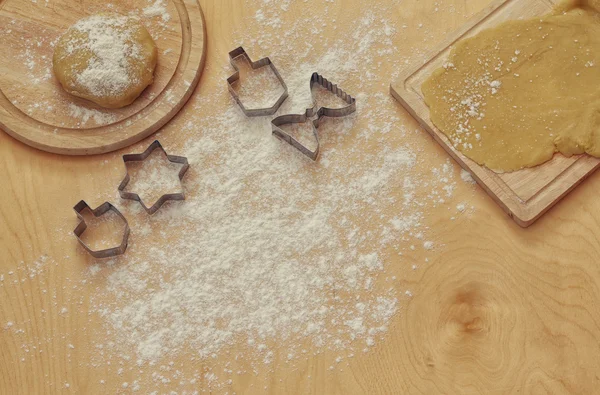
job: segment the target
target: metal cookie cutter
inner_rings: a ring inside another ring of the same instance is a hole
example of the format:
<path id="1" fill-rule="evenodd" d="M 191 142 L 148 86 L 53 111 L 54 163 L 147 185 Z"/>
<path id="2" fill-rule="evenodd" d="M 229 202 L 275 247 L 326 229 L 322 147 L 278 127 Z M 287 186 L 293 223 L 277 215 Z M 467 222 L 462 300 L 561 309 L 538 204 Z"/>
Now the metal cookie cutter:
<path id="1" fill-rule="evenodd" d="M 80 221 L 76 228 L 74 229 L 74 233 L 77 239 L 87 252 L 96 258 L 104 258 L 111 257 L 123 254 L 126 250 L 128 243 L 128 239 L 130 232 L 130 228 L 126 219 L 119 211 L 119 210 L 107 201 L 95 209 L 92 210 L 85 201 L 82 200 L 73 207 Z M 119 246 L 102 250 L 93 250 L 81 239 L 81 235 L 86 231 L 87 225 L 84 218 L 81 213 L 88 208 L 96 218 L 104 215 L 107 211 L 112 211 L 118 215 L 123 220 L 125 227 L 122 239 Z"/>
<path id="2" fill-rule="evenodd" d="M 229 91 L 244 113 L 247 117 L 273 115 L 279 108 L 288 96 L 288 88 L 275 66 L 268 57 L 252 62 L 250 58 L 243 48 L 244 47 L 239 47 L 229 52 L 230 62 L 235 71 L 236 72 L 227 79 Z M 283 87 L 284 91 L 272 107 L 265 108 L 249 109 L 244 106 L 237 92 L 232 85 L 240 79 L 240 72 L 234 61 L 240 57 L 247 59 L 253 70 L 266 66 L 270 66 L 273 72 Z"/>
<path id="3" fill-rule="evenodd" d="M 146 206 L 139 195 L 132 192 L 128 192 L 124 190 L 130 180 L 130 176 L 126 168 L 126 173 L 125 177 L 120 184 L 118 188 L 121 198 L 138 201 L 148 214 L 154 214 L 167 200 L 185 200 L 185 196 L 183 192 L 179 193 L 174 193 L 162 195 L 150 208 Z M 123 155 L 123 160 L 125 163 L 135 161 L 144 161 L 154 150 L 159 149 L 164 153 L 169 161 L 173 163 L 183 164 L 178 175 L 180 183 L 189 167 L 188 159 L 182 156 L 168 155 L 158 140 L 155 140 L 142 154 L 129 154 Z"/>
<path id="4" fill-rule="evenodd" d="M 318 84 L 325 88 L 346 102 L 349 105 L 339 108 L 318 107 L 313 95 L 313 100 L 314 106 L 306 110 L 305 114 L 292 114 L 279 116 L 272 120 L 272 131 L 274 135 L 287 142 L 296 148 L 315 162 L 319 154 L 320 146 L 318 135 L 318 130 L 322 117 L 344 117 L 356 111 L 356 100 L 341 89 L 337 85 L 333 84 L 325 78 L 315 72 L 311 75 L 310 86 L 311 92 L 314 85 Z M 312 121 L 313 127 L 313 134 L 317 143 L 317 148 L 313 151 L 280 128 L 283 125 L 297 123 L 303 123 L 316 115 L 316 119 Z"/>

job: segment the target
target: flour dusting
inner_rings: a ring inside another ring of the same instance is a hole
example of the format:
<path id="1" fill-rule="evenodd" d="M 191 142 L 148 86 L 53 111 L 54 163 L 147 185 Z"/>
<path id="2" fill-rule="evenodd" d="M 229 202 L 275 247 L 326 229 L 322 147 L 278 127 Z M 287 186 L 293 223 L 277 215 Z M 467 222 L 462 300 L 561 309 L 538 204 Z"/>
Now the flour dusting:
<path id="1" fill-rule="evenodd" d="M 327 52 L 299 55 L 292 45 L 280 43 L 276 36 L 239 37 L 253 59 L 270 55 L 287 83 L 289 95 L 277 114 L 301 113 L 316 102 L 340 105 L 327 92 L 309 91 L 309 80 L 315 70 L 357 98 L 357 112 L 349 117 L 325 120 L 318 129 L 323 151 L 316 164 L 271 135 L 270 117 L 246 118 L 225 89 L 221 97 L 199 96 L 177 135 L 186 143 L 166 148 L 170 153 L 189 157 L 191 168 L 183 183 L 187 201 L 167 204 L 150 219 L 142 221 L 143 235 L 127 253 L 127 258 L 113 260 L 114 268 L 103 268 L 108 284 L 94 299 L 93 310 L 103 317 L 109 335 L 119 342 L 99 344 L 105 352 L 119 356 L 124 347 L 133 351 L 126 356 L 140 367 L 160 365 L 164 361 L 187 353 L 194 359 L 220 358 L 236 346 L 247 350 L 238 356 L 258 370 L 273 363 L 278 349 L 285 352 L 287 364 L 294 365 L 309 355 L 331 350 L 343 360 L 368 351 L 384 340 L 402 299 L 414 294 L 401 286 L 395 276 L 386 275 L 390 263 L 418 249 L 428 254 L 439 248 L 426 238 L 426 209 L 450 202 L 455 191 L 454 168 L 450 162 L 442 163 L 423 179 L 418 152 L 410 144 L 386 139 L 386 134 L 409 137 L 411 132 L 403 126 L 393 99 L 386 93 L 376 93 L 380 80 L 359 78 L 363 74 L 376 75 L 377 63 L 369 60 L 384 57 L 392 51 L 395 32 L 390 22 L 368 11 L 357 24 L 353 37 L 334 39 Z M 245 104 L 265 104 L 279 95 L 276 78 L 268 73 L 249 70 L 241 76 L 240 87 Z M 157 162 L 142 165 L 146 180 L 139 190 L 152 185 L 160 193 L 168 190 L 160 184 L 170 176 Z M 227 385 L 237 374 L 224 370 L 211 370 L 211 388 Z M 223 69 L 212 78 L 218 87 L 232 73 L 225 56 Z M 173 379 L 174 371 L 162 371 L 152 380 Z M 271 47 L 268 53 L 258 52 L 258 43 Z M 166 239 L 169 248 L 163 249 L 154 241 Z M 285 33 L 292 37 L 306 33 L 293 29 Z M 264 15 L 274 12 L 263 8 Z"/>
<path id="2" fill-rule="evenodd" d="M 130 59 L 138 57 L 141 51 L 139 44 L 135 44 L 132 38 L 136 25 L 132 24 L 129 17 L 117 15 L 100 15 L 91 16 L 78 21 L 70 30 L 81 33 L 72 35 L 70 40 L 66 44 L 67 56 L 77 54 L 81 55 L 85 50 L 92 54 L 86 68 L 76 76 L 78 83 L 91 94 L 98 96 L 118 96 L 131 86 L 133 76 L 130 73 Z"/>
<path id="3" fill-rule="evenodd" d="M 168 13 L 165 0 L 155 0 L 151 5 L 143 9 L 143 15 L 148 18 L 156 17 L 160 17 L 163 22 L 167 22 L 171 19 L 171 15 Z"/>
<path id="4" fill-rule="evenodd" d="M 433 209 L 466 211 L 466 204 L 453 202 L 459 173 L 453 163 L 428 153 L 417 126 L 404 125 L 405 117 L 387 91 L 390 77 L 379 72 L 385 61 L 396 71 L 405 61 L 396 45 L 400 40 L 391 4 L 359 10 L 351 28 L 331 21 L 329 7 L 338 6 L 332 1 L 310 0 L 310 6 L 321 6 L 319 15 L 307 13 L 304 1 L 248 0 L 254 10 L 239 26 L 262 23 L 253 34 L 239 28 L 227 48 L 243 45 L 253 60 L 269 55 L 286 82 L 290 94 L 276 115 L 301 113 L 315 104 L 340 105 L 329 93 L 308 88 L 312 72 L 317 72 L 357 99 L 357 112 L 344 118 L 323 120 L 318 131 L 322 154 L 316 163 L 271 135 L 271 117 L 246 118 L 228 92 L 224 81 L 233 71 L 224 52 L 220 66 L 206 68 L 201 87 L 176 119 L 156 135 L 169 154 L 186 156 L 191 164 L 182 184 L 187 200 L 167 203 L 155 214 L 149 217 L 137 202 L 121 200 L 113 188 L 93 198 L 114 202 L 130 222 L 132 232 L 125 256 L 93 261 L 83 268 L 79 260 L 61 256 L 60 263 L 82 271 L 82 278 L 67 283 L 74 293 L 92 294 L 84 308 L 87 318 L 100 322 L 83 328 L 95 348 L 90 361 L 79 361 L 91 369 L 109 373 L 97 378 L 108 392 L 187 393 L 226 390 L 239 381 L 275 368 L 302 368 L 308 359 L 320 355 L 329 370 L 345 369 L 352 359 L 385 346 L 391 332 L 401 337 L 397 323 L 407 302 L 416 294 L 404 277 L 429 265 L 429 260 L 445 248 L 431 221 Z M 150 197 L 180 190 L 176 169 L 157 156 L 131 169 L 130 189 Z M 270 73 L 248 71 L 238 87 L 248 104 L 269 103 L 281 91 Z M 69 306 L 55 301 L 54 314 L 64 319 L 80 313 L 77 296 Z M 113 168 L 116 180 L 126 171 L 120 156 L 115 154 L 100 163 Z M 27 325 L 10 316 L 1 325 L 14 337 Z M 163 1 L 149 1 L 144 16 L 161 18 Z M 75 117 L 103 122 L 102 115 L 72 108 Z M 63 346 L 72 353 L 83 349 L 67 335 Z M 61 242 L 74 242 L 70 228 L 60 229 Z M 142 152 L 152 140 L 148 140 L 128 152 Z M 300 23 L 282 25 L 294 13 Z"/>
<path id="5" fill-rule="evenodd" d="M 85 107 L 79 106 L 71 102 L 68 107 L 69 109 L 69 113 L 68 115 L 77 119 L 80 120 L 81 124 L 86 124 L 89 120 L 93 120 L 97 125 L 104 125 L 112 123 L 116 121 L 116 117 L 113 113 L 98 111 L 100 110 L 90 109 Z"/>

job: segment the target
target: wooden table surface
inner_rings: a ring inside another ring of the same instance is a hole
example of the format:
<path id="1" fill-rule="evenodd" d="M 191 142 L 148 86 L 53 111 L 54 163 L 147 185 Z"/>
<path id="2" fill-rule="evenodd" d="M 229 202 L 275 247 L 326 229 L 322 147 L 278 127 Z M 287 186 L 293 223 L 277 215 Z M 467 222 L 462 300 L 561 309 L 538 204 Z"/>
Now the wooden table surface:
<path id="1" fill-rule="evenodd" d="M 277 362 L 259 375 L 248 374 L 217 393 L 363 394 L 504 393 L 597 394 L 600 383 L 600 204 L 597 193 L 600 187 L 600 175 L 596 173 L 530 228 L 521 230 L 478 188 L 462 185 L 456 189 L 456 201 L 466 200 L 475 207 L 471 214 L 451 222 L 442 209 L 427 218 L 427 226 L 436 231 L 436 245 L 443 245 L 422 270 L 401 272 L 403 284 L 411 289 L 414 297 L 403 300 L 386 336 L 369 352 L 353 357 L 343 369 L 329 372 L 326 353 L 311 357 L 294 368 Z M 114 198 L 114 193 L 102 195 L 122 178 L 121 154 L 132 150 L 88 158 L 60 156 L 39 152 L 0 132 L 0 182 L 3 192 L 0 202 L 0 293 L 0 394 L 67 393 L 115 393 L 120 382 L 135 380 L 135 373 L 127 372 L 118 377 L 110 366 L 89 364 L 99 351 L 92 346 L 97 339 L 100 319 L 87 313 L 94 284 L 72 287 L 83 278 L 89 258 L 78 250 L 75 240 L 68 235 L 76 221 L 70 207 L 81 197 L 94 207 L 102 202 L 100 198 Z M 387 17 L 397 20 L 399 33 L 393 37 L 401 57 L 419 56 L 435 46 L 443 37 L 489 3 L 485 0 L 388 0 L 396 13 Z M 207 66 L 192 101 L 211 95 L 226 97 L 224 82 L 215 77 L 226 64 L 228 51 L 236 45 L 234 31 L 244 28 L 259 37 L 257 24 L 240 25 L 248 15 L 255 15 L 258 1 L 201 1 L 208 30 Z M 328 18 L 335 19 L 340 31 L 352 28 L 352 17 L 376 6 L 360 0 L 335 0 L 330 6 Z M 21 262 L 34 262 L 42 255 L 57 263 L 43 276 L 14 285 Z M 446 158 L 445 152 L 423 132 L 414 136 L 426 159 Z M 160 133 L 163 140 L 177 141 L 177 131 L 188 117 L 186 110 Z M 382 63 L 378 77 L 385 95 L 393 73 L 390 66 Z M 397 111 L 407 128 L 417 129 L 417 124 L 397 105 Z M 184 366 L 191 370 L 213 363 L 209 360 Z M 17 332 L 6 326 L 8 321 L 18 322 L 22 330 Z M 285 24 L 297 16 L 287 13 Z M 152 140 L 136 145 L 136 152 Z M 70 256 L 69 262 L 61 265 L 61 258 Z M 39 342 L 42 353 L 31 347 Z M 106 378 L 106 384 L 99 384 L 98 377 Z M 139 392 L 151 392 L 151 386 Z M 71 314 L 61 314 L 65 307 Z"/>

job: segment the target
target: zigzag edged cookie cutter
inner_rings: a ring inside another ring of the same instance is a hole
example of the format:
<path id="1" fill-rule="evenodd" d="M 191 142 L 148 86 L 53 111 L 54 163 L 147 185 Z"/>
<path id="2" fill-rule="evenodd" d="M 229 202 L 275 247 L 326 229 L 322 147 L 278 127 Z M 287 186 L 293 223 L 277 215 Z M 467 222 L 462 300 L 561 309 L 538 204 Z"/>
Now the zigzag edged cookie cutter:
<path id="1" fill-rule="evenodd" d="M 356 111 L 356 100 L 341 89 L 337 85 L 333 84 L 325 78 L 315 72 L 311 75 L 310 86 L 311 92 L 314 85 L 318 84 L 331 92 L 346 102 L 347 106 L 339 108 L 318 107 L 313 96 L 313 100 L 314 106 L 306 110 L 305 114 L 292 114 L 280 116 L 272 120 L 272 133 L 276 136 L 292 145 L 315 162 L 319 154 L 320 148 L 318 133 L 320 122 L 323 117 L 344 117 Z M 312 122 L 313 126 L 313 134 L 317 143 L 317 148 L 313 151 L 280 128 L 283 125 L 298 123 L 303 123 L 316 115 L 318 117 Z"/>
<path id="2" fill-rule="evenodd" d="M 126 173 L 125 177 L 119 185 L 118 190 L 121 198 L 138 201 L 148 214 L 154 214 L 167 200 L 185 200 L 185 196 L 183 192 L 179 193 L 174 193 L 162 195 L 151 207 L 147 207 L 139 195 L 132 192 L 128 192 L 124 190 L 131 179 L 126 167 Z M 123 155 L 123 159 L 124 163 L 136 161 L 144 161 L 154 150 L 159 149 L 164 153 L 169 161 L 173 163 L 183 164 L 178 175 L 180 183 L 189 167 L 189 164 L 187 158 L 168 154 L 166 152 L 158 140 L 155 140 L 142 154 L 129 154 Z"/>
<path id="3" fill-rule="evenodd" d="M 263 58 L 255 62 L 252 62 L 249 56 L 243 48 L 244 47 L 239 47 L 229 52 L 230 62 L 235 71 L 227 80 L 228 88 L 231 94 L 246 116 L 251 117 L 273 115 L 279 108 L 288 96 L 288 88 L 275 66 L 268 57 Z M 270 66 L 273 72 L 284 89 L 284 91 L 272 107 L 262 108 L 250 109 L 245 107 L 233 85 L 240 77 L 239 69 L 236 65 L 235 60 L 240 57 L 247 59 L 253 70 L 266 66 Z"/>
<path id="4" fill-rule="evenodd" d="M 127 248 L 130 229 L 128 222 L 118 209 L 108 202 L 104 203 L 95 209 L 92 210 L 85 201 L 82 200 L 73 207 L 80 221 L 74 231 L 75 236 L 84 249 L 95 258 L 104 258 L 111 257 L 123 254 Z M 112 211 L 122 219 L 125 225 L 123 236 L 119 246 L 102 250 L 93 250 L 81 239 L 81 235 L 86 231 L 87 225 L 83 216 L 82 212 L 88 208 L 96 218 L 104 215 L 107 211 Z"/>

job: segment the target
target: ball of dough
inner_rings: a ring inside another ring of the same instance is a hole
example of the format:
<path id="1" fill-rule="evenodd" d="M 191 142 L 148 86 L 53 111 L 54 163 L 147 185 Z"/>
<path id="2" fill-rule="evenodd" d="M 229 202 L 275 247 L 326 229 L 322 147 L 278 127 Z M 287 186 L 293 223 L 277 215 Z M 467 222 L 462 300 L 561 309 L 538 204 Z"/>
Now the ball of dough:
<path id="1" fill-rule="evenodd" d="M 134 18 L 115 14 L 98 14 L 80 20 L 66 31 L 56 45 L 53 58 L 54 73 L 65 90 L 74 95 L 89 100 L 107 108 L 119 108 L 131 104 L 153 80 L 153 76 L 157 61 L 157 48 L 152 38 L 140 21 Z"/>

